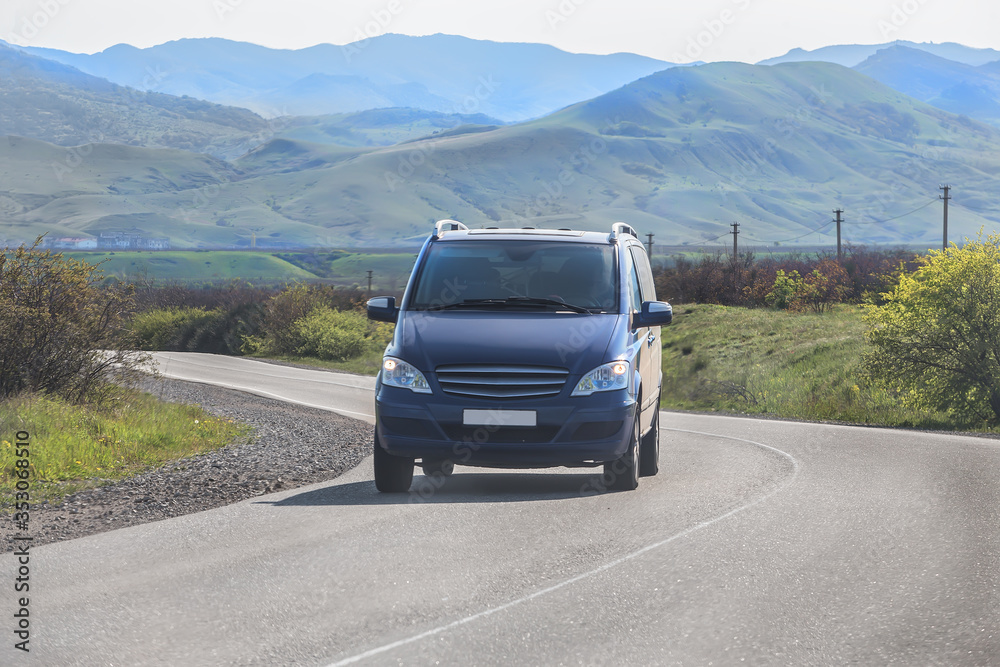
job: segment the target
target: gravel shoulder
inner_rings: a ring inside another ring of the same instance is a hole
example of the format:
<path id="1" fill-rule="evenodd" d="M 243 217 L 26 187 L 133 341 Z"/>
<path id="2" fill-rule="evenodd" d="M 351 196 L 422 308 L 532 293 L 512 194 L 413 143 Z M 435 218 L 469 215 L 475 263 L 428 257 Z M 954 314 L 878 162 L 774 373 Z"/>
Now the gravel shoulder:
<path id="1" fill-rule="evenodd" d="M 230 418 L 253 427 L 250 436 L 213 452 L 182 459 L 131 478 L 68 496 L 61 505 L 33 505 L 30 513 L 32 545 L 37 546 L 220 507 L 264 494 L 330 480 L 353 468 L 371 452 L 371 425 L 332 413 L 218 387 L 161 378 L 149 378 L 139 388 L 171 402 L 197 404 L 213 415 Z M 0 537 L 6 553 L 14 542 L 11 521 L 4 521 L 0 529 Z"/>

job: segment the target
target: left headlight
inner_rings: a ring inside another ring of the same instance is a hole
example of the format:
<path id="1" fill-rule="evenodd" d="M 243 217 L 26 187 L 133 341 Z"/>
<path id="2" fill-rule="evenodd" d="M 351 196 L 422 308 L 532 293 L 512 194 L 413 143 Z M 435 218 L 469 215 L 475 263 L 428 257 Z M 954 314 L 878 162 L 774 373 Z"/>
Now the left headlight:
<path id="1" fill-rule="evenodd" d="M 392 357 L 384 357 L 382 364 L 382 382 L 386 385 L 408 389 L 417 393 L 433 393 L 424 375 L 412 365 L 400 359 Z"/>
<path id="2" fill-rule="evenodd" d="M 576 396 L 587 396 L 596 392 L 609 391 L 627 388 L 630 375 L 629 370 L 630 364 L 626 361 L 615 361 L 600 366 L 585 374 L 577 384 L 571 395 Z"/>

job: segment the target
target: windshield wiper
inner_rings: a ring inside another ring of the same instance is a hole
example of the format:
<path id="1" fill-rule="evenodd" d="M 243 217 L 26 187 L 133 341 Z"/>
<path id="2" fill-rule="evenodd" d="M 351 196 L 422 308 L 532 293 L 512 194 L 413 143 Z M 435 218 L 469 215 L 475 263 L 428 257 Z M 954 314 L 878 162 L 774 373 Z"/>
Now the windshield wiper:
<path id="1" fill-rule="evenodd" d="M 432 311 L 467 308 L 488 307 L 556 307 L 578 313 L 590 314 L 592 310 L 584 307 L 564 302 L 556 299 L 519 296 L 513 296 L 505 299 L 496 298 L 468 299 L 457 302 L 428 306 L 425 310 Z"/>
<path id="2" fill-rule="evenodd" d="M 506 300 L 502 299 L 467 299 L 463 301 L 430 305 L 422 310 L 433 311 L 464 308 L 472 308 L 486 306 L 506 306 Z"/>
<path id="3" fill-rule="evenodd" d="M 591 313 L 592 309 L 570 303 L 557 299 L 537 297 L 513 296 L 506 299 L 507 303 L 518 305 L 556 306 L 562 308 L 578 313 Z"/>

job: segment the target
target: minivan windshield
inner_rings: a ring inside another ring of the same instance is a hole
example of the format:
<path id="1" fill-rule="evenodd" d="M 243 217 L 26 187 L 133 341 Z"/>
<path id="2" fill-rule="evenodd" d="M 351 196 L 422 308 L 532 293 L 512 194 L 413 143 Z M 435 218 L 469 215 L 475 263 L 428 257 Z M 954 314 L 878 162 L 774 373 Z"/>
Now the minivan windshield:
<path id="1" fill-rule="evenodd" d="M 424 261 L 408 308 L 419 310 L 439 310 L 465 308 L 502 308 L 564 310 L 576 312 L 616 312 L 618 303 L 618 274 L 615 268 L 615 249 L 609 245 L 530 240 L 464 241 L 432 244 Z"/>

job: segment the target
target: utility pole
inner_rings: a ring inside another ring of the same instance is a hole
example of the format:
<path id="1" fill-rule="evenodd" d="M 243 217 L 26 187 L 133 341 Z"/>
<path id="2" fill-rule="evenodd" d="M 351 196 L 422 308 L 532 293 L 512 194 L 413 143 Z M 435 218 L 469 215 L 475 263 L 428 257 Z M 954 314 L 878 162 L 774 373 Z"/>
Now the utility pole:
<path id="1" fill-rule="evenodd" d="M 834 212 L 836 216 L 837 244 L 837 259 L 838 263 L 842 263 L 841 229 L 842 220 L 841 215 L 844 211 L 841 209 L 836 209 Z"/>
<path id="2" fill-rule="evenodd" d="M 733 236 L 733 253 L 732 258 L 733 280 L 733 286 L 734 294 L 739 294 L 739 276 L 738 253 L 738 245 L 737 241 L 740 223 L 735 222 L 730 225 L 733 229 L 731 233 Z"/>
<path id="3" fill-rule="evenodd" d="M 368 284 L 367 293 L 370 298 L 372 289 L 372 280 L 373 270 L 368 270 L 367 273 Z"/>
<path id="4" fill-rule="evenodd" d="M 950 189 L 950 185 L 944 185 L 938 188 L 944 191 L 944 195 L 938 197 L 944 201 L 943 210 L 943 250 L 947 251 L 948 245 L 948 202 L 951 198 L 949 193 Z"/>
<path id="5" fill-rule="evenodd" d="M 652 261 L 653 247 L 653 241 L 654 233 L 647 233 L 648 240 L 647 242 L 648 254 L 651 262 Z"/>

